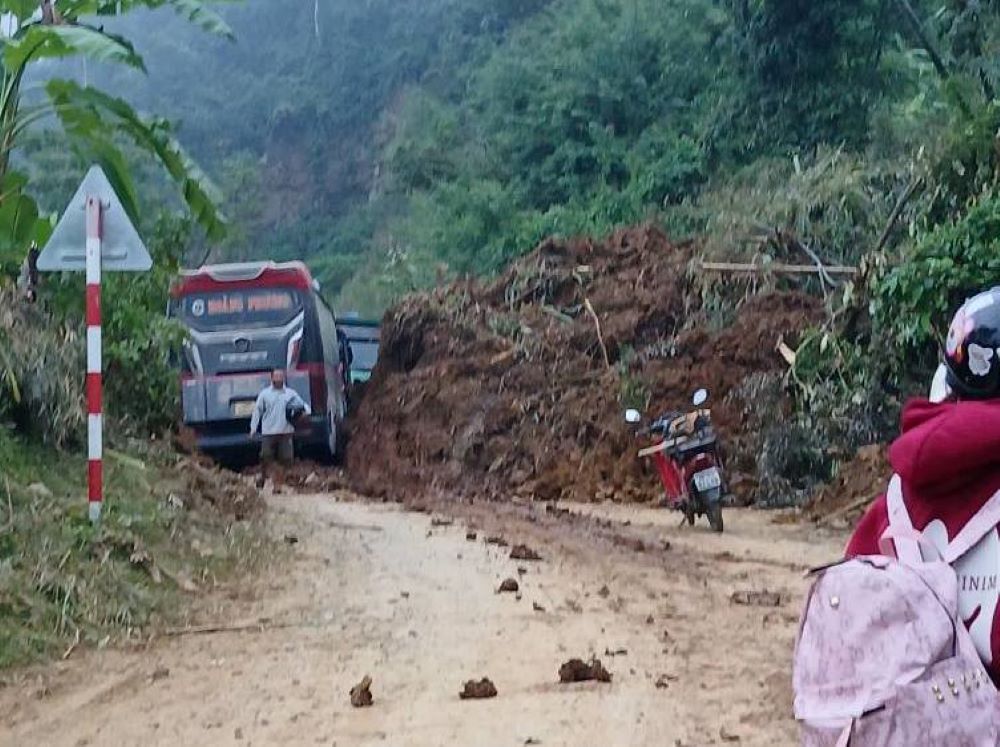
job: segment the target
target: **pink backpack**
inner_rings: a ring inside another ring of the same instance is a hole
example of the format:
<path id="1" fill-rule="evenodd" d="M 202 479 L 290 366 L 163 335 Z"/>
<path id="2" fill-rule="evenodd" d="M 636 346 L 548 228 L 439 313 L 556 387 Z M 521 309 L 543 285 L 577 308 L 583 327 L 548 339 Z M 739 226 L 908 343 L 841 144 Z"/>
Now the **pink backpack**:
<path id="1" fill-rule="evenodd" d="M 887 496 L 890 525 L 880 544 L 884 555 L 855 558 L 819 570 L 807 597 L 796 644 L 793 677 L 795 717 L 800 721 L 803 747 L 864 747 L 874 745 L 908 747 L 994 747 L 1000 744 L 1000 698 L 958 613 L 958 582 L 950 565 L 972 547 L 1000 521 L 1000 495 L 993 497 L 941 553 L 913 529 L 903 501 L 898 477 L 893 479 Z"/>

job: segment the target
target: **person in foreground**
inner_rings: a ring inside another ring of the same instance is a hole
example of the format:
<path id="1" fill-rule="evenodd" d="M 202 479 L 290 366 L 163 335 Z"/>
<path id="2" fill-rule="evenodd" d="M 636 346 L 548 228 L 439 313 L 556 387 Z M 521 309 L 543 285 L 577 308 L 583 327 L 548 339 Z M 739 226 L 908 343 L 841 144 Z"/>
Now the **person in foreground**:
<path id="1" fill-rule="evenodd" d="M 292 464 L 294 457 L 293 436 L 295 431 L 294 422 L 299 417 L 310 414 L 310 409 L 299 394 L 285 384 L 285 371 L 276 368 L 271 375 L 271 384 L 258 395 L 251 418 L 250 429 L 250 436 L 255 438 L 259 427 L 261 435 L 260 459 L 265 471 L 269 470 L 275 460 L 284 468 Z"/>
<path id="2" fill-rule="evenodd" d="M 882 535 L 889 527 L 889 497 L 899 492 L 913 528 L 942 551 L 992 499 L 1000 500 L 1000 286 L 971 298 L 957 313 L 949 331 L 945 350 L 946 390 L 936 385 L 938 402 L 920 399 L 909 402 L 902 413 L 901 434 L 890 448 L 889 459 L 895 473 L 886 495 L 879 498 L 861 520 L 846 549 L 849 557 L 878 554 Z M 994 524 L 952 565 L 958 578 L 959 612 L 993 681 L 1000 681 L 1000 610 L 998 604 L 1000 565 L 1000 536 Z"/>
<path id="3" fill-rule="evenodd" d="M 801 743 L 808 747 L 935 747 L 942 745 L 987 747 L 1000 745 L 1000 696 L 994 684 L 1000 673 L 1000 625 L 997 612 L 1000 560 L 1000 287 L 970 298 L 953 318 L 946 345 L 943 376 L 935 376 L 931 400 L 911 400 L 903 410 L 900 436 L 888 452 L 894 474 L 885 493 L 869 508 L 848 544 L 845 559 L 814 570 L 797 637 L 793 668 L 794 711 L 801 728 Z"/>

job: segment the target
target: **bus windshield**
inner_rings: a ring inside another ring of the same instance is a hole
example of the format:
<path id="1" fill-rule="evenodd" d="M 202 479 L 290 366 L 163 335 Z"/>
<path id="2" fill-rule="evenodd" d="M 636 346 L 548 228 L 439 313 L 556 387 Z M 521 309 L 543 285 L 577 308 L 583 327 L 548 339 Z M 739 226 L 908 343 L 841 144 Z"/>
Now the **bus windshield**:
<path id="1" fill-rule="evenodd" d="M 270 327 L 279 327 L 292 321 L 303 309 L 303 302 L 298 291 L 282 288 L 259 288 L 196 293 L 184 296 L 177 301 L 177 315 L 189 326 L 200 331 Z"/>

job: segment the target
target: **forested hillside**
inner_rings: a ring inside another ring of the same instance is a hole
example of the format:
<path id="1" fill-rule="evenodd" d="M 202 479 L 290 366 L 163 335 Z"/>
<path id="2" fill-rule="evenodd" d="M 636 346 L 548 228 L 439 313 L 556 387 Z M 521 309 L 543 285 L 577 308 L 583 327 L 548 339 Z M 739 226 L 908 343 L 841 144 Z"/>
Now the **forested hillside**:
<path id="1" fill-rule="evenodd" d="M 877 242 L 893 204 L 913 176 L 937 168 L 946 193 L 925 190 L 933 203 L 907 221 L 915 227 L 941 221 L 981 188 L 975 157 L 991 158 L 989 141 L 974 141 L 975 132 L 989 133 L 996 74 L 993 52 L 1000 13 L 994 3 L 848 0 L 819 4 L 794 0 L 407 0 L 252 0 L 221 10 L 235 32 L 235 42 L 207 36 L 178 19 L 157 13 L 128 17 L 123 25 L 147 60 L 150 75 L 116 68 L 109 81 L 129 99 L 180 124 L 180 138 L 223 189 L 232 228 L 217 257 L 306 256 L 344 303 L 374 312 L 408 289 L 433 284 L 441 274 L 493 271 L 550 233 L 596 232 L 652 216 L 665 222 L 673 234 L 708 235 L 723 253 L 744 251 L 734 240 L 753 224 L 785 224 L 829 259 L 854 259 Z M 109 74 L 75 61 L 74 74 L 100 81 Z"/>
<path id="2" fill-rule="evenodd" d="M 924 388 L 949 309 L 965 294 L 995 280 L 1000 198 L 996 196 L 1000 5 L 962 0 L 505 0 L 251 0 L 215 6 L 233 33 L 209 35 L 175 14 L 142 10 L 107 22 L 134 42 L 148 71 L 75 59 L 35 70 L 40 78 L 56 73 L 109 90 L 173 122 L 177 136 L 219 188 L 229 228 L 223 239 L 187 238 L 186 260 L 304 257 L 339 308 L 377 314 L 408 292 L 438 285 L 445 278 L 494 273 L 550 235 L 603 234 L 616 227 L 651 219 L 676 241 L 692 237 L 707 258 L 859 265 L 862 273 L 854 282 L 780 281 L 827 297 L 828 318 L 795 350 L 794 383 L 806 417 L 823 416 L 837 443 L 857 444 L 883 437 L 893 426 L 899 393 Z M 63 142 L 36 129 L 17 152 L 44 208 L 59 209 L 88 153 L 68 154 Z M 738 299 L 761 289 L 758 284 L 695 276 L 691 282 L 712 324 L 726 324 Z M 138 168 L 146 224 L 177 201 L 152 168 Z M 862 403 L 864 418 L 848 416 Z"/>
<path id="3" fill-rule="evenodd" d="M 1000 0 L 57 0 L 0 1 L 0 465 L 8 513 L 0 554 L 21 575 L 0 591 L 0 665 L 147 622 L 171 607 L 149 552 L 180 552 L 203 577 L 240 550 L 228 523 L 251 513 L 238 483 L 233 517 L 215 507 L 207 532 L 221 543 L 209 564 L 195 523 L 178 524 L 186 493 L 204 494 L 203 474 L 164 449 L 178 414 L 176 355 L 185 330 L 164 316 L 168 287 L 182 264 L 262 258 L 307 260 L 338 310 L 385 316 L 384 359 L 349 422 L 355 445 L 347 473 L 398 483 L 361 486 L 370 493 L 443 486 L 434 470 L 469 489 L 523 487 L 526 496 L 649 497 L 620 420 L 623 407 L 685 407 L 695 386 L 708 386 L 748 501 L 802 503 L 862 446 L 892 438 L 905 395 L 926 391 L 950 314 L 964 297 L 1000 279 Z M 70 273 L 14 284 L 30 247 L 43 244 L 89 162 L 102 164 L 156 259 L 153 273 L 104 279 L 103 335 L 110 507 L 101 529 L 83 519 L 81 454 L 89 432 L 84 408 L 82 277 Z M 141 591 L 135 604 L 114 584 L 98 588 L 106 608 L 73 573 L 76 559 L 104 556 Z M 848 267 L 840 275 L 710 274 L 704 260 Z M 180 471 L 198 480 L 170 487 Z M 24 628 L 54 632 L 28 640 Z"/>

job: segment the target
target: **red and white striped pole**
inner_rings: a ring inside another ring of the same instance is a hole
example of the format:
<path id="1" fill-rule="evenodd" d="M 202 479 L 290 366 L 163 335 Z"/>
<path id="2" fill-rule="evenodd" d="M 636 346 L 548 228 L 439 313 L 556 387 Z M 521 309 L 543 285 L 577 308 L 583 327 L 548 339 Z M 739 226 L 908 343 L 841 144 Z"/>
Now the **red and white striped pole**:
<path id="1" fill-rule="evenodd" d="M 86 203 L 86 316 L 87 338 L 87 371 L 86 386 L 88 421 L 88 500 L 90 521 L 95 524 L 100 521 L 103 499 L 102 377 L 101 283 L 102 229 L 102 206 L 99 198 L 88 196 Z"/>

